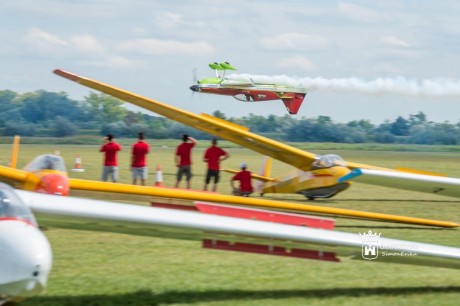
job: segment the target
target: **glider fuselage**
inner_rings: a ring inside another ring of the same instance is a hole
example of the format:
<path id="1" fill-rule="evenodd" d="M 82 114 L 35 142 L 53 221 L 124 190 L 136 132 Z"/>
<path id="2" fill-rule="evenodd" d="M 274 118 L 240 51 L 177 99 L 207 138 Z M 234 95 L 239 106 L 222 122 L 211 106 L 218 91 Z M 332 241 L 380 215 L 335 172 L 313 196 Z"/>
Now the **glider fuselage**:
<path id="1" fill-rule="evenodd" d="M 39 229 L 30 209 L 22 202 L 10 188 L 3 184 L 0 184 L 0 291 L 0 305 L 5 302 L 13 302 L 18 301 L 26 297 L 35 295 L 41 292 L 45 288 L 52 263 L 52 256 L 50 244 L 44 235 Z"/>

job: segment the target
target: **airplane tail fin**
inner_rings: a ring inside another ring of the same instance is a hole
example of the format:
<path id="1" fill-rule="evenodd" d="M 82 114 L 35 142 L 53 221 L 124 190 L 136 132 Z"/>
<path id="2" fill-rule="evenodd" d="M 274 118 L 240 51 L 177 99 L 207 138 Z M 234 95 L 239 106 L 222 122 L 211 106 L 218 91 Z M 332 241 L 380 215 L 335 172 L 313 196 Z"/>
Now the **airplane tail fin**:
<path id="1" fill-rule="evenodd" d="M 273 159 L 271 157 L 265 156 L 260 170 L 259 173 L 260 176 L 268 178 L 271 174 L 272 164 Z M 256 185 L 255 186 L 255 190 L 260 193 L 263 189 L 265 184 L 265 181 L 257 181 Z"/>
<path id="2" fill-rule="evenodd" d="M 290 115 L 291 114 L 297 114 L 298 111 L 303 102 L 305 95 L 306 94 L 300 94 L 296 93 L 293 97 L 290 97 L 282 98 L 282 100 Z"/>
<path id="3" fill-rule="evenodd" d="M 9 165 L 12 168 L 16 168 L 17 166 L 17 162 L 19 149 L 20 137 L 19 135 L 15 135 L 14 137 L 12 149 Z"/>

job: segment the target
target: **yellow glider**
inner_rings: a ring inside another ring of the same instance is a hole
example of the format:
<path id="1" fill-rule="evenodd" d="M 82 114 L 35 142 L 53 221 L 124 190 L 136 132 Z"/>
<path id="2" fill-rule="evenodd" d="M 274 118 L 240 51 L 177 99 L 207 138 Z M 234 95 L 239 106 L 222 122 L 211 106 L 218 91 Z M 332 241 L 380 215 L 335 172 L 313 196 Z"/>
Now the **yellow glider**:
<path id="1" fill-rule="evenodd" d="M 59 156 L 50 154 L 45 154 L 38 156 L 21 170 L 16 168 L 19 148 L 20 136 L 15 136 L 14 139 L 10 163 L 10 167 L 2 166 L 0 164 L 0 181 L 7 183 L 17 188 L 25 190 L 58 195 L 68 195 L 69 191 L 69 180 L 63 159 Z"/>
<path id="2" fill-rule="evenodd" d="M 54 70 L 56 74 L 90 88 L 97 90 L 151 111 L 176 121 L 240 145 L 293 166 L 298 169 L 293 172 L 264 184 L 261 193 L 301 193 L 309 199 L 322 198 L 329 198 L 348 188 L 351 180 L 358 180 L 366 183 L 403 189 L 412 190 L 456 197 L 460 197 L 460 179 L 441 179 L 437 176 L 422 174 L 415 174 L 411 176 L 404 175 L 406 172 L 369 165 L 345 161 L 335 154 L 320 156 L 256 134 L 251 132 L 246 128 L 206 114 L 195 114 L 103 83 L 60 70 Z M 394 179 L 398 180 L 397 184 L 392 183 Z"/>

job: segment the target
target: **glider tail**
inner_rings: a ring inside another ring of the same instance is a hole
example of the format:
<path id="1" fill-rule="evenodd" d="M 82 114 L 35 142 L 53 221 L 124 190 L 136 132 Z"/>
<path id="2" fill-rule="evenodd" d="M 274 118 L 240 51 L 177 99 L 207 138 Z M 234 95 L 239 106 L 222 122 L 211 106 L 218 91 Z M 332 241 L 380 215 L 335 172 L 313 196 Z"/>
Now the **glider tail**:
<path id="1" fill-rule="evenodd" d="M 14 137 L 12 149 L 9 165 L 12 168 L 16 168 L 17 166 L 17 162 L 19 149 L 20 137 L 19 135 L 15 135 Z"/>
<path id="2" fill-rule="evenodd" d="M 259 175 L 263 177 L 270 177 L 271 174 L 272 164 L 273 159 L 271 157 L 265 156 L 263 160 L 263 162 L 261 168 L 259 172 Z M 264 181 L 257 181 L 255 188 L 256 192 L 257 192 L 261 193 L 264 187 L 265 183 Z"/>
<path id="3" fill-rule="evenodd" d="M 297 93 L 292 97 L 281 98 L 289 114 L 293 115 L 297 114 L 298 111 L 303 102 L 304 98 L 306 94 L 301 94 Z"/>

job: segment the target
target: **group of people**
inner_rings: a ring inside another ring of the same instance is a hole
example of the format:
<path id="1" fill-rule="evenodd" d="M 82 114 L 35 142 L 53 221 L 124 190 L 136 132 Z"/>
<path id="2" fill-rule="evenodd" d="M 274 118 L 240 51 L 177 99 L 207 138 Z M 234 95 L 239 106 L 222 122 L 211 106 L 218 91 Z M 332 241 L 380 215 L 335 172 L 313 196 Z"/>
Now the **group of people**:
<path id="1" fill-rule="evenodd" d="M 177 146 L 175 153 L 174 159 L 177 170 L 175 187 L 178 188 L 184 176 L 187 190 L 191 188 L 192 168 L 192 150 L 197 143 L 196 139 L 185 134 L 182 137 L 182 143 Z M 212 183 L 211 191 L 217 191 L 217 187 L 220 180 L 220 163 L 230 157 L 228 153 L 217 145 L 217 139 L 213 139 L 210 147 L 205 150 L 203 157 L 203 161 L 208 164 L 203 188 L 204 192 L 208 190 L 210 184 Z M 140 185 L 145 185 L 147 177 L 147 161 L 146 157 L 150 152 L 150 145 L 146 142 L 144 133 L 140 132 L 138 135 L 138 141 L 132 145 L 131 152 L 131 162 L 132 184 L 136 185 L 139 179 Z M 106 181 L 110 178 L 113 182 L 117 182 L 119 173 L 117 157 L 117 152 L 122 150 L 121 146 L 115 141 L 113 134 L 108 134 L 104 138 L 104 142 L 100 149 L 104 154 L 104 162 L 102 174 L 102 180 Z M 233 189 L 233 195 L 249 196 L 253 191 L 251 176 L 251 172 L 247 170 L 247 165 L 244 163 L 240 165 L 241 171 L 234 175 L 231 180 L 231 185 Z M 238 187 L 235 184 L 236 180 L 240 182 Z"/>

